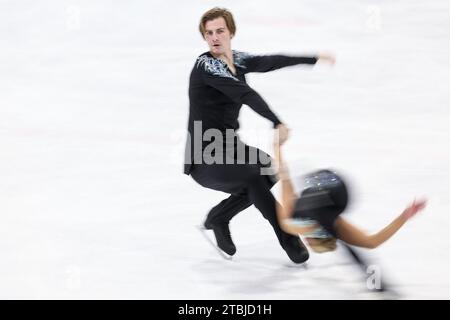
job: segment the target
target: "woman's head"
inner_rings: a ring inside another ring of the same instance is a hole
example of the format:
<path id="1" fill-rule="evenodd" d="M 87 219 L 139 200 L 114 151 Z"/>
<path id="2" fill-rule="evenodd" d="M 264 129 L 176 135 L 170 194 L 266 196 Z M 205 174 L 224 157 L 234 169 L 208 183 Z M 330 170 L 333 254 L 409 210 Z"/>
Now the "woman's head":
<path id="1" fill-rule="evenodd" d="M 310 247 L 314 252 L 321 253 L 336 250 L 336 237 L 325 229 L 319 222 L 310 218 L 306 217 L 298 217 L 291 219 L 285 219 L 281 221 L 281 226 L 286 230 L 290 230 L 291 235 L 292 234 L 300 233 Z"/>
<path id="2" fill-rule="evenodd" d="M 318 253 L 322 253 L 326 252 L 333 251 L 337 248 L 336 242 L 336 238 L 332 237 L 326 238 L 315 238 L 305 237 L 305 239 L 309 246 L 314 252 Z"/>
<path id="3" fill-rule="evenodd" d="M 200 33 L 207 43 L 212 54 L 217 55 L 223 54 L 231 49 L 231 40 L 235 34 L 236 30 L 236 26 L 231 12 L 226 9 L 216 7 L 209 10 L 203 14 L 200 20 L 199 29 Z"/>

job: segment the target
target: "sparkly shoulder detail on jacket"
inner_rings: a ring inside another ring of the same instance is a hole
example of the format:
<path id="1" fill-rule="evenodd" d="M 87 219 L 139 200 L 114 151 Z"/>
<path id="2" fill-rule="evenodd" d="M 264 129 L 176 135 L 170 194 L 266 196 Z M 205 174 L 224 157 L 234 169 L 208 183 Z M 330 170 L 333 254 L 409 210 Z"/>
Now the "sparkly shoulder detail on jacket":
<path id="1" fill-rule="evenodd" d="M 225 62 L 220 59 L 209 57 L 206 55 L 202 55 L 197 58 L 197 67 L 201 67 L 202 68 L 208 73 L 217 76 L 221 77 L 230 78 L 236 81 L 239 81 L 236 77 L 232 75 L 230 71 L 227 68 L 227 66 Z"/>

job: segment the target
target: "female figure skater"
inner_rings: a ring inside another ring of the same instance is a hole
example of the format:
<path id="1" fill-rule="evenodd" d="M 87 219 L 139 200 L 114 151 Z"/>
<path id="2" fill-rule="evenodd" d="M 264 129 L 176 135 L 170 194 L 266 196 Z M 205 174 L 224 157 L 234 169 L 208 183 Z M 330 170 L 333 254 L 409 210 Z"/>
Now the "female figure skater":
<path id="1" fill-rule="evenodd" d="M 353 259 L 362 269 L 365 274 L 368 270 L 368 264 L 363 257 L 348 245 L 372 249 L 377 247 L 389 239 L 410 219 L 426 207 L 426 200 L 415 200 L 404 209 L 402 213 L 383 229 L 373 234 L 368 234 L 349 222 L 341 216 L 348 203 L 348 193 L 344 181 L 335 173 L 329 170 L 319 170 L 304 176 L 304 187 L 300 197 L 296 194 L 287 169 L 282 156 L 280 144 L 275 134 L 274 147 L 274 160 L 279 169 L 278 177 L 281 182 L 281 203 L 277 203 L 277 216 L 281 230 L 293 235 L 301 234 L 314 252 L 321 253 L 336 250 L 336 241 L 339 240 L 343 246 L 349 253 Z M 380 281 L 380 286 L 374 289 L 380 292 L 389 291 L 385 281 Z M 397 295 L 394 291 L 389 290 L 391 294 Z"/>
<path id="2" fill-rule="evenodd" d="M 275 160 L 279 167 L 278 177 L 281 182 L 281 203 L 277 205 L 277 216 L 281 227 L 285 232 L 295 235 L 299 234 L 303 235 L 312 250 L 316 252 L 333 251 L 336 247 L 336 240 L 338 239 L 347 244 L 359 247 L 372 249 L 377 247 L 389 239 L 410 219 L 426 207 L 426 200 L 415 200 L 398 216 L 382 230 L 370 235 L 349 222 L 341 216 L 348 203 L 348 193 L 344 181 L 335 173 L 329 170 L 319 170 L 305 176 L 304 180 L 305 186 L 300 196 L 296 194 L 287 169 L 283 159 L 279 142 L 275 139 L 274 145 L 275 153 Z"/>

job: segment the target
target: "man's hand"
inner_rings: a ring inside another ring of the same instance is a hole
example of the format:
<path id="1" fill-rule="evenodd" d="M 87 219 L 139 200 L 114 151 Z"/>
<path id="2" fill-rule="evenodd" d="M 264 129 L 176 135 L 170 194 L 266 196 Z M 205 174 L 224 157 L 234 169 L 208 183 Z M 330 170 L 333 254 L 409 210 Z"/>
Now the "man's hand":
<path id="1" fill-rule="evenodd" d="M 285 125 L 281 123 L 282 124 L 277 125 L 275 129 L 276 130 L 274 138 L 274 144 L 277 145 L 281 146 L 282 145 L 286 142 L 289 137 L 289 133 L 290 129 Z"/>
<path id="2" fill-rule="evenodd" d="M 319 54 L 318 58 L 320 62 L 327 62 L 333 65 L 335 64 L 336 60 L 334 55 L 325 53 L 320 53 L 322 54 Z"/>

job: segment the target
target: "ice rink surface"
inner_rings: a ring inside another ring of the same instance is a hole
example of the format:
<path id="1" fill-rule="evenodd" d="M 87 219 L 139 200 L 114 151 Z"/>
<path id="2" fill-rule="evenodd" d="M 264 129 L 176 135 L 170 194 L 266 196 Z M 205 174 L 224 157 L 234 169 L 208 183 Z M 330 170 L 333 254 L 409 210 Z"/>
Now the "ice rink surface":
<path id="1" fill-rule="evenodd" d="M 298 66 L 269 73 L 248 75 L 249 84 L 259 92 L 293 131 L 285 153 L 295 175 L 308 169 L 329 166 L 341 170 L 351 181 L 353 200 L 346 217 L 370 233 L 378 230 L 391 221 L 414 197 L 427 196 L 430 205 L 383 246 L 367 253 L 405 299 L 450 299 L 450 40 L 450 1 L 410 1 L 220 1 L 4 1 L 0 3 L 0 227 L 0 299 L 373 299 L 366 291 L 366 278 L 341 250 L 325 255 L 311 254 L 307 269 L 293 265 L 279 246 L 270 226 L 253 206 L 233 219 L 230 228 L 238 250 L 233 261 L 222 260 L 196 229 L 210 208 L 227 195 L 203 188 L 181 173 L 188 112 L 188 77 L 197 56 L 208 49 L 197 29 L 201 13 L 218 4 L 233 11 L 238 26 L 232 48 L 253 53 L 313 54 L 326 51 L 336 55 L 337 65 Z M 272 132 L 270 123 L 244 105 L 240 117 L 242 139 L 271 153 L 270 144 Z"/>

